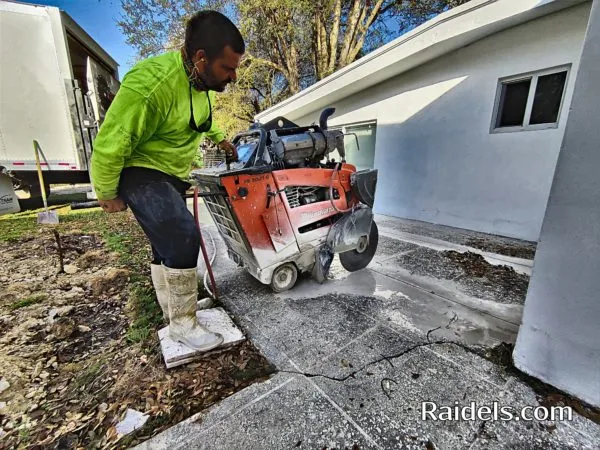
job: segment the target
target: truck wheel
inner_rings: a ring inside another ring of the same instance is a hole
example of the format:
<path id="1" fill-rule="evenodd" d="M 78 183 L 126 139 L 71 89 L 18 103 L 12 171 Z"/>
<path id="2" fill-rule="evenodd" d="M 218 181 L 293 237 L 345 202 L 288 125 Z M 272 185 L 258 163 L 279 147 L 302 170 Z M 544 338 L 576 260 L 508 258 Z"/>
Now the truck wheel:
<path id="1" fill-rule="evenodd" d="M 298 274 L 295 265 L 291 263 L 287 263 L 280 266 L 274 271 L 272 280 L 270 285 L 273 291 L 277 293 L 286 291 L 292 288 L 296 283 Z"/>
<path id="2" fill-rule="evenodd" d="M 352 250 L 345 252 L 339 254 L 340 262 L 345 269 L 350 272 L 354 272 L 366 268 L 373 258 L 377 249 L 378 241 L 378 229 L 376 223 L 373 221 L 368 239 L 364 238 L 359 243 L 357 250 Z"/>
<path id="3" fill-rule="evenodd" d="M 25 189 L 29 192 L 31 200 L 32 199 L 36 198 L 40 198 L 42 197 L 42 193 L 41 188 L 39 182 L 36 181 L 29 184 Z M 50 185 L 46 183 L 44 183 L 45 190 L 47 199 L 49 197 L 51 192 Z"/>

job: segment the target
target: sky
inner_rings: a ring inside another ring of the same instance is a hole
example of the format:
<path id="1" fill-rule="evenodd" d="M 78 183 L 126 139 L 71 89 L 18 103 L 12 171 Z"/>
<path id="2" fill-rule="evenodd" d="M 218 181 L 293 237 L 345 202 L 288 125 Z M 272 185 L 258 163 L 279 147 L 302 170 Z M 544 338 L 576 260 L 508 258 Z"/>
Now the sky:
<path id="1" fill-rule="evenodd" d="M 136 54 L 135 49 L 127 45 L 124 36 L 116 24 L 122 12 L 119 0 L 28 0 L 27 3 L 31 3 L 58 7 L 67 13 L 105 50 L 119 63 L 119 75 L 121 80 L 133 63 Z"/>
<path id="2" fill-rule="evenodd" d="M 123 12 L 119 0 L 23 0 L 29 3 L 59 7 L 66 12 L 104 49 L 119 63 L 119 76 L 121 80 L 133 64 L 136 53 L 135 49 L 126 44 L 125 37 L 116 23 Z M 393 30 L 398 27 L 391 22 L 387 24 Z M 398 37 L 396 32 L 393 37 Z"/>

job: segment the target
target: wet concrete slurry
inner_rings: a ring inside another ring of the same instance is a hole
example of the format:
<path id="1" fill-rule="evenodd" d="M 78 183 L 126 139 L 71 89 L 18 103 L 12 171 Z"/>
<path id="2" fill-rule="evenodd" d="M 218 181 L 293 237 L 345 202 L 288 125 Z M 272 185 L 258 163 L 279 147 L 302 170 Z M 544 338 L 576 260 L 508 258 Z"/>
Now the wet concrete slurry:
<path id="1" fill-rule="evenodd" d="M 600 426 L 580 416 L 569 422 L 511 422 L 474 420 L 444 421 L 422 420 L 422 402 L 434 402 L 438 407 L 464 405 L 492 406 L 493 402 L 516 408 L 540 405 L 535 392 L 510 372 L 480 356 L 472 349 L 485 349 L 502 342 L 514 342 L 520 318 L 520 305 L 475 299 L 460 291 L 446 279 L 442 284 L 407 273 L 393 274 L 394 269 L 405 270 L 391 261 L 400 254 L 417 250 L 415 244 L 384 239 L 375 260 L 368 270 L 347 274 L 335 259 L 331 280 L 321 284 L 302 277 L 294 290 L 277 295 L 228 260 L 222 242 L 216 237 L 218 252 L 214 267 L 222 303 L 256 345 L 280 371 L 267 381 L 253 385 L 143 444 L 140 448 L 194 449 L 249 448 L 273 449 L 292 448 L 356 448 L 360 449 L 433 448 L 443 449 L 500 448 L 544 449 L 593 448 L 600 439 Z"/>

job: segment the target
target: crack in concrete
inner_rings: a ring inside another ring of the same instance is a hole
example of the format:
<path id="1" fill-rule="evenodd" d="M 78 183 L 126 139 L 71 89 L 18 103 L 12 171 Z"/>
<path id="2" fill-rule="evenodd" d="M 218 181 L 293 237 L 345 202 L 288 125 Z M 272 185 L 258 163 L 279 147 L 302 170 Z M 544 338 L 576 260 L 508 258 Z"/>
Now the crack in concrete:
<path id="1" fill-rule="evenodd" d="M 379 358 L 364 365 L 358 369 L 343 377 L 332 377 L 324 374 L 304 372 L 300 371 L 280 370 L 280 372 L 301 375 L 310 378 L 320 377 L 323 378 L 338 382 L 344 382 L 366 369 L 368 367 L 379 363 L 383 361 L 386 361 L 391 364 L 391 360 L 399 358 L 420 348 L 427 347 L 434 345 L 439 345 L 446 344 L 458 346 L 470 353 L 476 354 L 477 356 L 482 357 L 482 355 L 472 348 L 464 344 L 458 342 L 443 340 L 422 342 L 414 345 L 396 354 Z"/>

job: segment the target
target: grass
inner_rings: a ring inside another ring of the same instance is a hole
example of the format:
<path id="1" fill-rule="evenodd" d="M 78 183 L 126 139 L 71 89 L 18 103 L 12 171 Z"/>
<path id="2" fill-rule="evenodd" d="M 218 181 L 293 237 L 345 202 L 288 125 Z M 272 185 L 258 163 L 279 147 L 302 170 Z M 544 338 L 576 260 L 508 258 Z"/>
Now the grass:
<path id="1" fill-rule="evenodd" d="M 130 322 L 126 337 L 129 343 L 141 343 L 143 347 L 148 347 L 155 335 L 154 331 L 162 325 L 162 313 L 156 299 L 149 275 L 150 247 L 142 231 L 130 212 L 107 214 L 99 208 L 72 210 L 68 206 L 55 209 L 59 215 L 59 224 L 54 226 L 37 225 L 37 213 L 42 210 L 27 211 L 0 217 L 0 243 L 12 243 L 44 233 L 50 235 L 53 227 L 61 234 L 76 233 L 97 234 L 102 236 L 107 248 L 118 255 L 118 263 L 129 270 L 131 274 L 128 290 Z M 34 295 L 13 304 L 13 309 L 21 308 L 43 300 Z"/>
<path id="2" fill-rule="evenodd" d="M 93 382 L 100 374 L 101 371 L 107 362 L 101 358 L 96 361 L 85 368 L 83 372 L 76 379 L 74 384 L 75 388 L 81 388 L 82 386 L 86 386 Z"/>
<path id="3" fill-rule="evenodd" d="M 35 218 L 23 217 L 25 218 L 5 219 L 0 220 L 0 242 L 14 242 L 31 234 L 37 229 L 37 219 Z"/>
<path id="4" fill-rule="evenodd" d="M 10 307 L 11 310 L 15 310 L 29 306 L 34 304 L 39 303 L 47 299 L 47 294 L 35 294 L 30 296 L 13 303 Z"/>
<path id="5" fill-rule="evenodd" d="M 133 319 L 128 330 L 126 337 L 129 343 L 146 343 L 150 337 L 151 331 L 160 327 L 162 323 L 162 312 L 151 287 L 144 286 L 142 282 L 134 282 L 133 288 L 132 286 L 129 306 L 130 306 Z"/>
<path id="6" fill-rule="evenodd" d="M 30 434 L 30 430 L 28 427 L 24 427 L 19 430 L 19 437 L 21 441 L 21 442 L 25 443 L 29 442 L 31 437 Z"/>
<path id="7" fill-rule="evenodd" d="M 162 312 L 156 300 L 154 291 L 147 274 L 149 254 L 139 251 L 139 242 L 140 236 L 124 231 L 109 231 L 104 236 L 107 247 L 111 250 L 119 254 L 120 263 L 129 268 L 132 274 L 130 278 L 129 303 L 131 322 L 126 335 L 127 341 L 131 343 L 141 343 L 144 348 L 149 344 L 152 332 L 162 326 Z"/>

